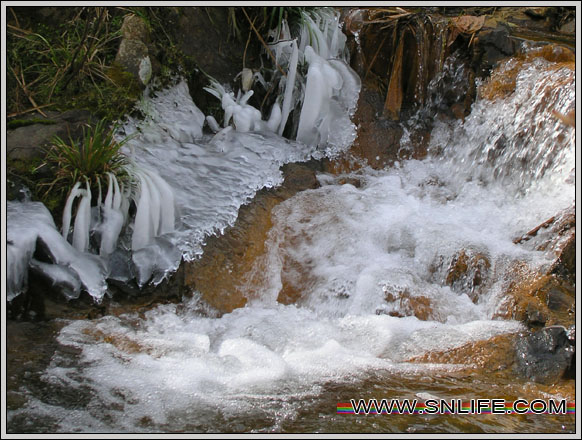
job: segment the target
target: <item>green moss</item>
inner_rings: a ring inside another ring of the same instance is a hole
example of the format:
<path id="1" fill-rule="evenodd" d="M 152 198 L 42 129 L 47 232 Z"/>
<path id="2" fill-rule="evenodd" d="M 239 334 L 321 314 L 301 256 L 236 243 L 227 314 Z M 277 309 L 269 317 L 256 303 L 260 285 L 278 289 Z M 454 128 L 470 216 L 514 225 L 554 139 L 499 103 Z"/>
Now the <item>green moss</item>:
<path id="1" fill-rule="evenodd" d="M 14 119 L 7 122 L 7 129 L 12 130 L 17 128 L 22 127 L 38 124 L 45 125 L 52 125 L 56 124 L 56 121 L 50 119 L 32 118 L 30 119 Z"/>

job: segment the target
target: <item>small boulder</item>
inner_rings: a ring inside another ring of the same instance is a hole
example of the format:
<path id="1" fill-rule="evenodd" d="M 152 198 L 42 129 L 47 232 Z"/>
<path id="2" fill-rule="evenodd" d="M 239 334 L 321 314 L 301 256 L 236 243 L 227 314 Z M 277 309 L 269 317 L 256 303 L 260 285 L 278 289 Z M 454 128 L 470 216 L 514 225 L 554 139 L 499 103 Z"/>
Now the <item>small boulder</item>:
<path id="1" fill-rule="evenodd" d="M 561 378 L 568 377 L 574 372 L 575 348 L 570 339 L 566 328 L 562 326 L 550 326 L 533 333 L 527 334 L 517 340 L 515 347 L 516 353 L 516 359 L 515 372 L 522 377 L 535 382 L 548 384 L 557 382 Z"/>
<path id="2" fill-rule="evenodd" d="M 143 85 L 147 84 L 151 78 L 152 70 L 152 62 L 150 59 L 150 54 L 147 44 L 151 41 L 149 30 L 147 24 L 139 17 L 132 14 L 126 16 L 122 25 L 121 30 L 123 36 L 115 60 L 115 62 L 128 72 L 140 80 Z"/>
<path id="3" fill-rule="evenodd" d="M 471 252 L 466 250 L 461 250 L 458 254 L 454 256 L 450 263 L 445 281 L 448 286 L 454 291 L 458 293 L 466 293 L 473 302 L 477 303 L 482 290 L 487 280 L 491 265 L 488 258 L 484 254 Z"/>

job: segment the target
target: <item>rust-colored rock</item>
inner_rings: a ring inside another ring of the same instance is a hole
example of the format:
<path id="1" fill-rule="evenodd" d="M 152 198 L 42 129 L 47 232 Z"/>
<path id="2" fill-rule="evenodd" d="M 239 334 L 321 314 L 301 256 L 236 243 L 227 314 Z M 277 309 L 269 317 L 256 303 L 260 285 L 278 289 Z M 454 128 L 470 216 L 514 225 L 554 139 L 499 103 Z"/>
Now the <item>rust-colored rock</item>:
<path id="1" fill-rule="evenodd" d="M 492 72 L 490 77 L 480 89 L 480 97 L 492 100 L 510 95 L 515 89 L 517 76 L 522 69 L 536 58 L 542 58 L 553 63 L 548 66 L 548 69 L 557 70 L 562 68 L 575 69 L 575 55 L 570 49 L 564 46 L 556 45 L 547 45 L 516 56 L 502 64 Z"/>
<path id="2" fill-rule="evenodd" d="M 458 254 L 454 256 L 449 266 L 445 281 L 456 293 L 466 293 L 474 303 L 477 303 L 479 297 L 482 292 L 488 278 L 491 265 L 488 258 L 484 255 L 480 253 L 472 253 L 466 250 L 461 250 Z"/>
<path id="3" fill-rule="evenodd" d="M 266 253 L 265 243 L 268 233 L 272 226 L 271 212 L 275 206 L 302 190 L 319 187 L 313 168 L 304 165 L 290 164 L 284 167 L 285 183 L 279 188 L 260 191 L 250 203 L 241 207 L 235 225 L 227 230 L 223 236 L 209 238 L 204 248 L 204 255 L 198 260 L 185 264 L 185 284 L 191 289 L 200 292 L 205 303 L 222 313 L 229 313 L 238 308 L 243 307 L 252 296 L 255 289 L 260 290 L 263 282 L 260 271 L 254 270 L 256 262 Z M 301 293 L 293 291 L 291 283 L 288 282 L 284 287 L 281 299 L 284 303 L 295 302 Z"/>
<path id="4" fill-rule="evenodd" d="M 402 128 L 398 123 L 388 120 L 382 116 L 383 104 L 379 95 L 373 91 L 364 87 L 361 91 L 358 103 L 358 107 L 353 119 L 358 128 L 357 137 L 349 152 L 352 156 L 366 161 L 371 168 L 380 169 L 391 165 L 399 158 L 400 142 L 403 132 Z M 351 171 L 361 166 L 357 161 L 341 158 L 325 168 L 329 172 L 339 171 L 343 173 Z"/>
<path id="5" fill-rule="evenodd" d="M 424 321 L 438 319 L 433 315 L 432 302 L 428 297 L 420 295 L 421 296 L 412 296 L 407 288 L 403 290 L 395 291 L 385 291 L 385 298 L 386 302 L 396 304 L 396 310 L 389 312 L 390 315 L 399 317 L 410 316 L 414 316 L 418 319 Z"/>
<path id="6" fill-rule="evenodd" d="M 567 326 L 575 323 L 574 310 L 575 301 L 574 292 L 570 285 L 552 274 L 541 274 L 530 271 L 525 265 L 517 263 L 511 269 L 512 273 L 516 274 L 515 280 L 509 283 L 502 308 L 496 313 L 495 318 L 514 319 L 521 321 L 530 326 L 538 326 L 558 324 Z"/>
<path id="7" fill-rule="evenodd" d="M 435 351 L 411 358 L 407 362 L 422 363 L 434 363 L 466 365 L 469 370 L 477 369 L 482 372 L 492 372 L 511 369 L 515 362 L 514 349 L 515 342 L 518 335 L 515 333 L 496 336 L 487 340 L 468 343 L 456 348 L 442 351 Z"/>

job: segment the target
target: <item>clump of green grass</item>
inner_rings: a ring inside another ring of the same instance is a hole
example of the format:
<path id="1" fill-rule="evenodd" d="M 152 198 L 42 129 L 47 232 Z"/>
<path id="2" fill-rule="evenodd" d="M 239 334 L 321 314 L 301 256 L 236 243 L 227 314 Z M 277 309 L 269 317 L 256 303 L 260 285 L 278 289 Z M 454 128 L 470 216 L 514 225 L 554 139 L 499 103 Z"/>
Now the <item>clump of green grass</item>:
<path id="1" fill-rule="evenodd" d="M 26 24 L 19 21 L 19 14 L 12 9 L 11 20 L 7 25 L 7 48 L 8 116 L 17 116 L 35 109 L 42 113 L 44 108 L 63 110 L 73 108 L 89 108 L 96 114 L 113 116 L 115 120 L 131 108 L 129 103 L 139 95 L 139 87 L 128 87 L 125 80 L 121 84 L 112 72 L 111 67 L 115 58 L 121 35 L 120 30 L 123 11 L 108 7 L 84 7 L 80 8 L 66 8 L 67 19 L 58 24 L 48 26 L 43 23 L 30 22 Z M 123 98 L 111 100 L 117 95 Z M 84 99 L 75 99 L 82 95 Z"/>
<path id="2" fill-rule="evenodd" d="M 46 188 L 45 194 L 52 192 L 60 194 L 64 197 L 77 181 L 88 181 L 92 189 L 106 188 L 108 180 L 108 173 L 115 175 L 118 181 L 124 181 L 129 177 L 128 170 L 128 158 L 120 150 L 130 138 L 117 141 L 114 137 L 115 127 L 109 130 L 104 119 L 93 126 L 88 126 L 84 131 L 84 136 L 79 142 L 69 138 L 68 142 L 56 136 L 46 155 L 45 163 L 54 171 L 54 178 L 43 184 Z"/>

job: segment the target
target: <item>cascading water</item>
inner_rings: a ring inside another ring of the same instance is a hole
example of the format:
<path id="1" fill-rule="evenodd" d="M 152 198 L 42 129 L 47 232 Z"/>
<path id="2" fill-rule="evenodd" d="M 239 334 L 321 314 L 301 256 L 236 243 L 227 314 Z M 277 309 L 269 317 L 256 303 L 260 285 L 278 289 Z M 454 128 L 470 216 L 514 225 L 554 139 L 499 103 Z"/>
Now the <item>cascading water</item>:
<path id="1" fill-rule="evenodd" d="M 575 157 L 574 130 L 553 117 L 552 111 L 565 113 L 575 105 L 574 73 L 537 58 L 522 67 L 513 94 L 495 101 L 478 100 L 464 122 L 436 122 L 429 150 L 440 152 L 422 161 L 408 160 L 382 171 L 364 169 L 351 176 L 361 181 L 361 187 L 337 184 L 337 177 L 320 174 L 321 188 L 300 193 L 276 207 L 266 252 L 243 283 L 251 301 L 243 308 L 217 318 L 197 297 L 180 305 L 162 305 L 140 316 L 133 314 L 70 323 L 59 333 L 58 342 L 70 349 L 57 351 L 44 377 L 53 386 L 82 392 L 86 403 L 74 409 L 32 395 L 22 409 L 8 413 L 9 422 L 23 417 L 62 432 L 229 431 L 332 430 L 344 421 L 325 416 L 325 405 L 360 396 L 362 385 L 394 392 L 406 381 L 432 383 L 423 377 L 455 372 L 456 365 L 416 364 L 405 361 L 431 351 L 451 348 L 523 328 L 518 322 L 493 319 L 501 302 L 504 274 L 516 259 L 535 269 L 549 264 L 551 257 L 530 247 L 513 244 L 513 239 L 572 203 L 575 193 L 572 177 Z M 168 135 L 152 126 L 140 127 L 141 135 L 134 141 L 144 152 L 134 160 L 155 165 L 173 188 L 185 229 L 176 232 L 183 253 L 197 256 L 205 234 L 233 223 L 238 207 L 261 186 L 278 184 L 281 162 L 306 158 L 313 150 L 271 134 L 241 133 L 227 128 L 202 148 L 184 125 L 173 123 L 175 111 L 184 111 L 177 96 L 187 96 L 183 84 L 158 97 L 156 108 L 166 108 L 155 125 L 165 127 Z M 470 299 L 470 291 L 457 291 L 445 282 L 446 270 L 460 250 L 488 260 L 479 296 Z M 320 421 L 307 415 L 312 407 Z"/>

